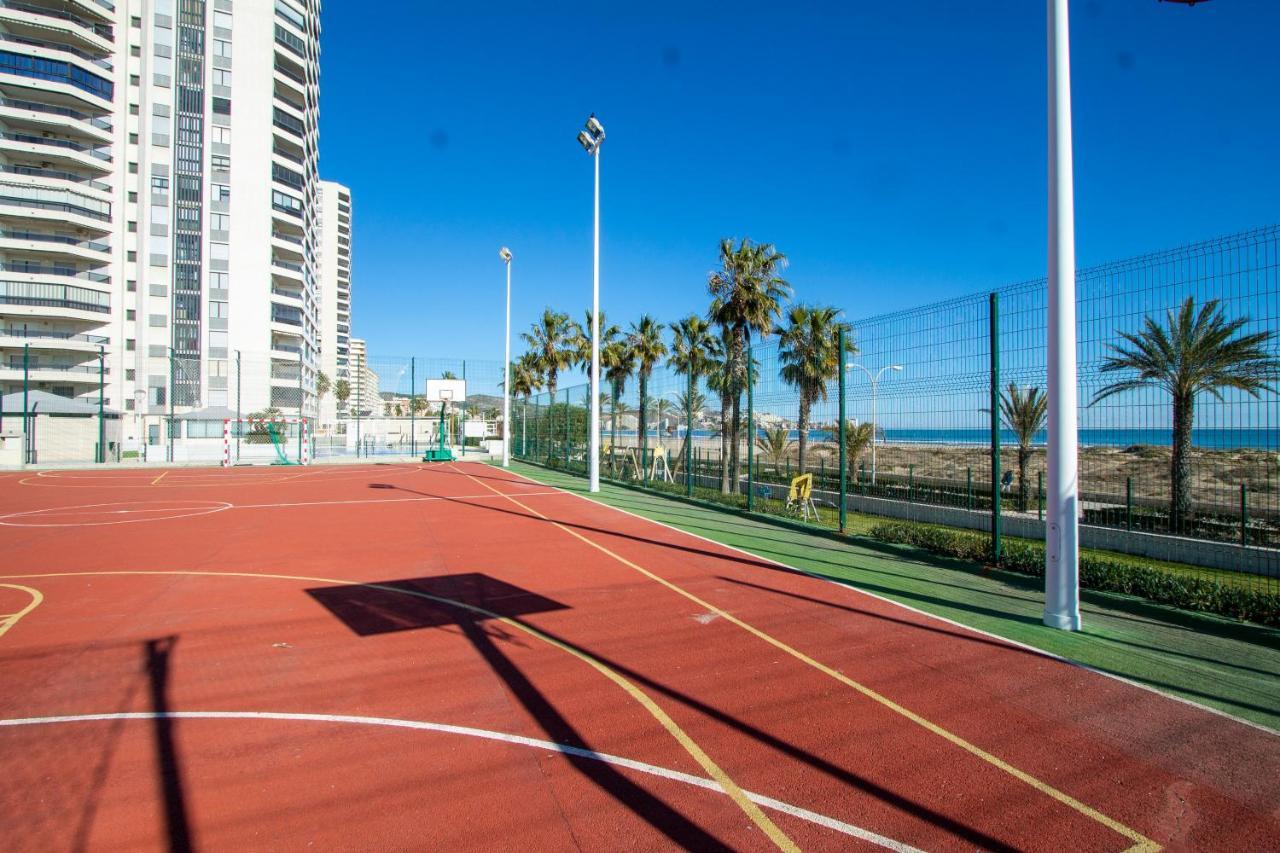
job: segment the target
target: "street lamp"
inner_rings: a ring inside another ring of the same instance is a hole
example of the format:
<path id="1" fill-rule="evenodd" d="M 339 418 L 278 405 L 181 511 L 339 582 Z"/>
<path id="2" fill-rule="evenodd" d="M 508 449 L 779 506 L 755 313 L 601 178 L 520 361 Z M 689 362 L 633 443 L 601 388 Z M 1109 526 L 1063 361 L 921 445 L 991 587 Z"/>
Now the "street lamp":
<path id="1" fill-rule="evenodd" d="M 877 385 L 885 370 L 902 371 L 903 367 L 899 364 L 892 364 L 883 367 L 873 375 L 869 369 L 859 364 L 853 363 L 848 363 L 844 366 L 846 370 L 857 368 L 862 370 L 869 378 L 871 385 L 871 411 L 872 433 L 871 441 L 872 459 L 872 485 L 876 484 L 876 435 L 878 427 L 876 419 L 876 403 Z M 843 442 L 844 438 L 842 435 L 839 439 Z"/>
<path id="2" fill-rule="evenodd" d="M 586 122 L 585 128 L 579 132 L 577 139 L 587 153 L 594 161 L 594 221 L 593 244 L 593 289 L 591 341 L 592 346 L 590 376 L 591 393 L 589 439 L 589 492 L 599 492 L 600 422 L 599 384 L 600 378 L 599 328 L 599 251 L 600 217 L 600 149 L 605 138 L 605 129 L 593 113 Z"/>
<path id="3" fill-rule="evenodd" d="M 506 314 L 504 344 L 505 348 L 504 369 L 503 430 L 503 447 L 502 464 L 504 468 L 509 467 L 510 457 L 510 353 L 510 308 L 511 286 L 511 266 L 512 252 L 505 246 L 500 249 L 499 254 L 506 268 Z"/>

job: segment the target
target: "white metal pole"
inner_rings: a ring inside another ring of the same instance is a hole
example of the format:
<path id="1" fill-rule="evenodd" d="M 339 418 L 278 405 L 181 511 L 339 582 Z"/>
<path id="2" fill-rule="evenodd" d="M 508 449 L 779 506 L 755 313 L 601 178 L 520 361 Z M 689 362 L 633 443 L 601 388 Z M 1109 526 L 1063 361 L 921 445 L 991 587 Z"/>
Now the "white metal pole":
<path id="1" fill-rule="evenodd" d="M 510 312 L 511 290 L 511 261 L 509 257 L 505 260 L 506 270 L 506 298 L 505 331 L 504 343 L 505 347 L 504 371 L 503 430 L 503 445 L 502 464 L 504 468 L 509 467 L 510 459 L 510 435 L 511 431 L 510 414 L 511 381 L 510 370 Z"/>
<path id="2" fill-rule="evenodd" d="M 599 382 L 600 378 L 599 327 L 600 312 L 599 301 L 600 210 L 600 150 L 602 146 L 597 145 L 593 156 L 595 173 L 594 190 L 593 298 L 591 340 L 592 349 L 590 385 L 591 391 L 590 412 L 589 463 L 589 492 L 599 492 L 600 410 L 600 397 Z"/>
<path id="3" fill-rule="evenodd" d="M 1077 393 L 1073 175 L 1069 42 L 1068 0 L 1047 0 L 1048 26 L 1048 146 L 1049 150 L 1048 269 L 1048 454 L 1045 604 L 1043 622 L 1048 626 L 1071 631 L 1080 629 L 1078 569 Z"/>

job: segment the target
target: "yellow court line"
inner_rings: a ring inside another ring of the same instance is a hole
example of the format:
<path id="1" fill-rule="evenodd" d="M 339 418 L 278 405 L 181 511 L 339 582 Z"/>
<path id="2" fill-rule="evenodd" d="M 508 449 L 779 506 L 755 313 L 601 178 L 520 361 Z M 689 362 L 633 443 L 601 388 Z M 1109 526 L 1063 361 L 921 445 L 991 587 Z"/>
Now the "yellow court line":
<path id="1" fill-rule="evenodd" d="M 799 849 L 743 791 L 670 716 L 637 686 L 596 658 L 527 624 L 476 606 L 414 590 L 409 590 L 376 583 L 364 583 L 338 579 L 265 573 L 189 571 L 120 571 L 59 572 L 33 575 L 0 576 L 1 579 L 40 577 L 111 576 L 198 576 L 264 578 L 361 587 L 414 596 L 477 613 L 523 632 L 581 660 L 616 684 L 635 700 L 661 725 L 754 823 L 781 849 L 798 853 Z"/>
<path id="2" fill-rule="evenodd" d="M 1129 851 L 1160 851 L 1159 844 L 1064 792 L 1044 782 L 855 680 L 807 655 L 793 647 L 610 550 L 602 545 L 537 511 L 475 477 L 454 467 L 455 471 L 498 494 L 502 495 L 516 505 L 612 558 L 711 612 L 807 665 L 840 682 L 1033 788 L 1132 841 Z"/>
<path id="3" fill-rule="evenodd" d="M 162 479 L 169 473 L 168 468 L 152 481 L 151 485 L 155 486 L 159 484 Z"/>
<path id="4" fill-rule="evenodd" d="M 14 584 L 0 584 L 0 588 L 16 589 L 26 593 L 31 596 L 31 602 L 17 612 L 9 614 L 0 614 L 0 636 L 2 636 L 24 617 L 42 603 L 43 595 L 40 591 L 30 587 Z"/>

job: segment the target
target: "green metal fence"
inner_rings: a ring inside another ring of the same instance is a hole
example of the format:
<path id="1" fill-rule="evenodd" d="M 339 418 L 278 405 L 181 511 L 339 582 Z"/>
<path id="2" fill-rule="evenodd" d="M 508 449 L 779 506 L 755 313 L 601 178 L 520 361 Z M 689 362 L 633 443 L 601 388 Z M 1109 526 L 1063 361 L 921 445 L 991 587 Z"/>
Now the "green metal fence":
<path id="1" fill-rule="evenodd" d="M 719 395 L 704 377 L 688 377 L 660 364 L 649 378 L 644 400 L 633 376 L 618 399 L 607 393 L 602 403 L 602 476 L 832 527 L 842 527 L 842 510 L 985 531 L 998 555 L 1002 537 L 1043 538 L 1046 435 L 1031 406 L 1014 406 L 1013 417 L 1024 414 L 1021 435 L 1007 408 L 1045 391 L 1046 281 L 1038 280 L 851 323 L 844 363 L 809 407 L 801 461 L 801 394 L 782 377 L 779 338 L 752 341 L 749 382 L 740 390 L 740 427 L 732 426 L 732 394 Z M 1241 321 L 1235 336 L 1273 333 L 1258 345 L 1272 360 L 1280 356 L 1280 228 L 1272 227 L 1078 271 L 1079 481 L 1083 546 L 1198 566 L 1203 575 L 1280 593 L 1280 400 L 1270 379 L 1254 395 L 1228 383 L 1196 395 L 1190 455 L 1181 472 L 1192 510 L 1180 517 L 1173 504 L 1173 403 L 1167 391 L 1141 386 L 1093 401 L 1112 382 L 1136 377 L 1137 371 L 1103 369 L 1149 323 L 1168 324 L 1190 297 L 1198 312 L 1214 299 L 1225 322 Z M 580 385 L 514 402 L 512 448 L 517 457 L 585 474 L 588 389 Z M 792 478 L 811 473 L 818 519 L 806 518 L 788 497 Z M 641 409 L 646 413 L 646 433 L 638 433 Z"/>

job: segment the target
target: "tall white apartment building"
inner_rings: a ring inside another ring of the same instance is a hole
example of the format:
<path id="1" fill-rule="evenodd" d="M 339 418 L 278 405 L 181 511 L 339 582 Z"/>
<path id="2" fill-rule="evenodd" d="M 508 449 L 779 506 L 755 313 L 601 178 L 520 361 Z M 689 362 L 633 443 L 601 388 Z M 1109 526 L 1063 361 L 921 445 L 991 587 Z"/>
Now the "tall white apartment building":
<path id="1" fill-rule="evenodd" d="M 358 409 L 360 416 L 379 415 L 383 412 L 383 401 L 379 392 L 380 381 L 376 372 L 368 367 L 367 344 L 363 339 L 350 338 L 351 395 L 348 404 L 349 409 Z"/>
<path id="2" fill-rule="evenodd" d="M 125 134 L 122 112 L 121 16 L 107 2 L 26 1 L 0 3 L 0 392 L 21 391 L 25 347 L 31 387 L 72 397 L 98 393 L 98 352 L 115 356 L 125 315 L 122 293 L 123 245 L 117 234 L 124 232 L 119 154 Z"/>
<path id="3" fill-rule="evenodd" d="M 22 344 L 30 344 L 31 387 L 97 401 L 99 348 L 106 350 L 108 406 L 123 411 L 125 440 L 157 442 L 161 423 L 140 416 L 208 410 L 212 417 L 238 405 L 245 413 L 270 406 L 316 416 L 315 376 L 320 366 L 317 284 L 319 0 L 0 0 L 0 390 L 11 393 L 21 385 Z"/>
<path id="4" fill-rule="evenodd" d="M 321 368 L 332 384 L 345 379 L 350 385 L 353 376 L 350 367 L 351 303 L 351 229 L 352 206 L 350 189 L 332 181 L 321 181 L 319 192 L 319 265 L 319 312 Z M 321 397 L 319 423 L 323 427 L 335 425 L 340 408 L 335 395 L 331 393 Z"/>

